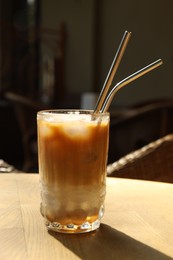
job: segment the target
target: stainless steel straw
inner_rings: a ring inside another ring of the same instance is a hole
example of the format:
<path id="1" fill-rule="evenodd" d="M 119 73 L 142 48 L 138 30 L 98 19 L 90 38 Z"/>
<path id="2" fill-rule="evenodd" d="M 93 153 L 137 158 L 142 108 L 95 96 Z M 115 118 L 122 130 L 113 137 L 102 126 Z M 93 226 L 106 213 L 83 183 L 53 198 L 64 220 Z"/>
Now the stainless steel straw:
<path id="1" fill-rule="evenodd" d="M 152 70 L 163 64 L 163 61 L 160 59 L 156 60 L 156 61 L 141 69 L 127 77 L 115 85 L 115 87 L 111 90 L 109 94 L 105 100 L 101 108 L 101 112 L 105 112 L 108 111 L 110 105 L 114 96 L 121 88 L 138 78 Z"/>
<path id="2" fill-rule="evenodd" d="M 125 31 L 125 32 L 121 41 L 118 49 L 111 66 L 105 81 L 103 87 L 101 91 L 95 107 L 94 113 L 96 113 L 100 112 L 100 110 L 106 97 L 106 96 L 111 85 L 115 74 L 117 70 L 123 55 L 126 48 L 131 35 L 131 32 Z"/>

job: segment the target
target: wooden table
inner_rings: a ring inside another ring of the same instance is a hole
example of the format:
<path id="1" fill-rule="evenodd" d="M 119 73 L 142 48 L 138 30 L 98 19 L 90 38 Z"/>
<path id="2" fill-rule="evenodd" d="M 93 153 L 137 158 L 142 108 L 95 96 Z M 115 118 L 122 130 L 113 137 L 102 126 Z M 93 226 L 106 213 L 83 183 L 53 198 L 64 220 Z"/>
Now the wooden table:
<path id="1" fill-rule="evenodd" d="M 145 259 L 173 259 L 173 184 L 150 182 L 124 179 L 108 178 L 107 183 L 106 211 L 100 229 L 90 233 L 72 235 L 47 232 L 42 218 L 39 211 L 39 206 L 40 200 L 38 174 L 0 174 L 0 259 L 5 260 L 14 259 L 20 259 L 24 260 L 31 259 L 37 260 L 68 259 L 115 259 L 119 260 L 128 259 L 138 260 Z"/>

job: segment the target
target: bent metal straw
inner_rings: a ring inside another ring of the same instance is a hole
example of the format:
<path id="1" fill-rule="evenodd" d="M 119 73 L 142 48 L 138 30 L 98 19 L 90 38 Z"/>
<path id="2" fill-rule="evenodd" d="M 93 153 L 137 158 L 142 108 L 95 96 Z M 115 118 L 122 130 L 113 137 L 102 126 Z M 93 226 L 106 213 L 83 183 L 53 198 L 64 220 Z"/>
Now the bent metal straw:
<path id="1" fill-rule="evenodd" d="M 101 110 L 102 113 L 108 111 L 108 110 L 113 98 L 118 91 L 123 87 L 131 82 L 145 74 L 154 69 L 163 64 L 163 61 L 160 59 L 156 60 L 156 61 L 141 69 L 127 77 L 115 85 L 116 86 L 112 89 L 104 102 L 102 107 Z"/>

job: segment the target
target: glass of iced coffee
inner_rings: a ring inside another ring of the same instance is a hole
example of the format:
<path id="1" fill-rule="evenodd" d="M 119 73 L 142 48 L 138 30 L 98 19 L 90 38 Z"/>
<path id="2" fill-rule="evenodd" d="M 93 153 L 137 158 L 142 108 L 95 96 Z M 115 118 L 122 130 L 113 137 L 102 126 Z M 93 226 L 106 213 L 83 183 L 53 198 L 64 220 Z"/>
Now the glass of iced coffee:
<path id="1" fill-rule="evenodd" d="M 49 110 L 38 112 L 37 116 L 38 132 L 39 164 L 39 172 L 41 191 L 41 212 L 45 220 L 46 225 L 49 230 L 66 233 L 79 233 L 88 232 L 99 228 L 101 219 L 104 212 L 104 203 L 106 191 L 106 168 L 108 151 L 109 133 L 109 113 L 98 113 L 94 115 L 92 111 L 84 110 Z"/>

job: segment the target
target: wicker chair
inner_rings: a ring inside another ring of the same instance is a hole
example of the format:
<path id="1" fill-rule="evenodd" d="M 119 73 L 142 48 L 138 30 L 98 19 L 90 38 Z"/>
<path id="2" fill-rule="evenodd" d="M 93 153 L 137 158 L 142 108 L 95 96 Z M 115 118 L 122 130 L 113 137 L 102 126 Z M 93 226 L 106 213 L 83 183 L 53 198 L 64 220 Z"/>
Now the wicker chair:
<path id="1" fill-rule="evenodd" d="M 9 164 L 3 160 L 1 158 L 0 160 L 0 174 L 3 173 L 20 173 L 20 171 L 14 167 L 14 166 Z"/>
<path id="2" fill-rule="evenodd" d="M 173 183 L 173 134 L 169 134 L 135 151 L 128 154 L 117 161 L 107 166 L 107 175 L 113 177 L 130 178 L 146 180 L 166 182 Z"/>
<path id="3" fill-rule="evenodd" d="M 113 109 L 110 114 L 111 115 L 110 126 L 110 136 L 108 164 L 112 163 L 118 160 L 127 154 L 131 152 L 141 148 L 146 145 L 152 142 L 169 134 L 173 134 L 173 122 L 172 118 L 173 112 L 173 99 L 154 99 L 144 103 L 140 103 L 132 106 L 123 107 L 118 109 Z"/>
<path id="4" fill-rule="evenodd" d="M 24 158 L 22 168 L 21 170 L 25 172 L 38 172 L 38 165 L 37 144 L 37 136 L 36 119 L 36 115 L 37 111 L 46 108 L 41 104 L 37 102 L 36 102 L 31 99 L 15 93 L 13 92 L 7 91 L 9 92 L 4 92 L 3 97 L 6 101 L 10 102 L 13 106 L 16 117 L 17 120 L 20 128 L 21 140 L 22 138 L 23 152 Z"/>

